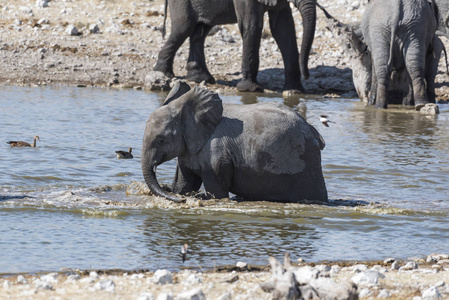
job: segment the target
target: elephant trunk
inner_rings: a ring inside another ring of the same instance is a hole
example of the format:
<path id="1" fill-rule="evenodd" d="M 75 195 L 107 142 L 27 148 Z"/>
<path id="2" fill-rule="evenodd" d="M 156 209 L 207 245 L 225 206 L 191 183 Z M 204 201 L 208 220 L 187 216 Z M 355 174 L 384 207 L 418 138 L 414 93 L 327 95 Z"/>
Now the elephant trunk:
<path id="1" fill-rule="evenodd" d="M 172 201 L 179 202 L 183 199 L 182 198 L 168 192 L 161 187 L 158 182 L 156 176 L 156 171 L 155 173 L 156 166 L 147 166 L 147 162 L 142 162 L 142 170 L 144 178 L 145 181 L 152 193 L 157 196 L 163 197 L 167 199 Z"/>
<path id="2" fill-rule="evenodd" d="M 303 23 L 303 34 L 301 46 L 300 57 L 300 68 L 302 75 L 305 79 L 309 79 L 308 59 L 312 45 L 314 37 L 316 24 L 316 0 L 297 0 L 296 5 L 300 12 L 302 17 Z"/>

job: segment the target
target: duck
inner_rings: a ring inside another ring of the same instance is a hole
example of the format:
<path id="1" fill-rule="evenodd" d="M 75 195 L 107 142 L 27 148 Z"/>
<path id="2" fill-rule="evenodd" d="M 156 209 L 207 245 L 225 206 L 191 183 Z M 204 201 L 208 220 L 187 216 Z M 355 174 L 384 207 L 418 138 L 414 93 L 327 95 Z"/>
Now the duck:
<path id="1" fill-rule="evenodd" d="M 132 148 L 130 148 L 129 147 L 128 152 L 120 150 L 116 151 L 115 151 L 117 155 L 117 158 L 120 159 L 132 159 L 133 157 L 132 152 Z"/>
<path id="2" fill-rule="evenodd" d="M 23 141 L 11 141 L 5 142 L 8 144 L 12 147 L 36 147 L 36 141 L 39 140 L 40 142 L 40 139 L 38 135 L 35 135 L 34 137 L 33 144 L 28 143 Z"/>

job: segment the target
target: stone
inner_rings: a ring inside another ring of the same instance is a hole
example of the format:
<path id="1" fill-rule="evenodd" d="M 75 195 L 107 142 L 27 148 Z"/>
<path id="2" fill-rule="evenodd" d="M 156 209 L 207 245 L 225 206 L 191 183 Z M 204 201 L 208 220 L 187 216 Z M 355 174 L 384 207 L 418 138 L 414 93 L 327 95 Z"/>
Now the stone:
<path id="1" fill-rule="evenodd" d="M 399 270 L 403 271 L 404 270 L 408 271 L 409 270 L 413 270 L 418 269 L 418 264 L 416 262 L 412 261 L 410 262 L 409 262 L 404 266 L 399 269 Z"/>
<path id="2" fill-rule="evenodd" d="M 204 294 L 200 288 L 196 288 L 189 291 L 179 294 L 177 295 L 175 299 L 178 300 L 205 300 L 206 298 Z"/>
<path id="3" fill-rule="evenodd" d="M 146 276 L 145 275 L 141 273 L 139 274 L 133 274 L 129 277 L 134 280 L 138 279 L 142 279 Z"/>
<path id="4" fill-rule="evenodd" d="M 50 290 L 54 289 L 53 288 L 52 284 L 48 282 L 43 280 L 38 279 L 34 281 L 34 284 L 37 289 Z"/>
<path id="5" fill-rule="evenodd" d="M 422 114 L 429 115 L 436 115 L 440 113 L 438 104 L 432 103 L 427 103 L 425 106 L 420 109 L 420 113 Z"/>
<path id="6" fill-rule="evenodd" d="M 48 7 L 48 0 L 36 0 L 36 6 L 40 8 Z"/>
<path id="7" fill-rule="evenodd" d="M 378 298 L 390 298 L 390 294 L 386 289 L 382 289 L 379 293 L 377 297 Z"/>
<path id="8" fill-rule="evenodd" d="M 170 90 L 170 85 L 171 79 L 166 76 L 162 72 L 158 71 L 151 71 L 146 75 L 144 84 L 145 88 L 149 89 L 150 90 L 159 90 L 166 91 Z"/>
<path id="9" fill-rule="evenodd" d="M 400 266 L 398 262 L 396 261 L 392 263 L 391 266 L 391 270 L 399 270 Z"/>
<path id="10" fill-rule="evenodd" d="M 156 299 L 157 300 L 172 300 L 174 299 L 172 294 L 164 293 L 160 293 Z"/>
<path id="11" fill-rule="evenodd" d="M 156 271 L 153 277 L 154 282 L 158 284 L 164 285 L 165 284 L 171 284 L 173 281 L 172 273 L 171 272 L 167 270 L 162 270 L 160 269 Z"/>
<path id="12" fill-rule="evenodd" d="M 379 283 L 379 279 L 384 278 L 386 276 L 377 271 L 364 271 L 366 272 L 361 272 L 352 277 L 351 279 L 355 284 L 360 285 L 378 285 Z"/>
<path id="13" fill-rule="evenodd" d="M 58 274 L 56 273 L 51 273 L 47 274 L 41 277 L 41 280 L 51 283 L 56 283 L 59 281 L 57 280 Z"/>
<path id="14" fill-rule="evenodd" d="M 385 259 L 383 263 L 385 264 L 389 264 L 395 262 L 395 259 L 393 258 L 389 258 Z"/>
<path id="15" fill-rule="evenodd" d="M 3 283 L 3 287 L 4 289 L 8 289 L 10 287 L 10 283 L 9 280 L 5 280 Z"/>
<path id="16" fill-rule="evenodd" d="M 441 260 L 445 259 L 449 259 L 449 255 L 445 254 L 442 254 L 434 253 L 430 255 L 429 255 L 426 260 L 427 263 L 436 263 Z"/>
<path id="17" fill-rule="evenodd" d="M 28 281 L 23 275 L 19 275 L 17 278 L 17 282 L 23 284 L 27 284 L 28 282 Z"/>
<path id="18" fill-rule="evenodd" d="M 65 31 L 65 33 L 72 36 L 76 36 L 80 34 L 78 30 L 75 25 L 68 25 Z"/>
<path id="19" fill-rule="evenodd" d="M 236 267 L 237 267 L 242 269 L 247 268 L 247 263 L 243 262 L 237 262 Z"/>
<path id="20" fill-rule="evenodd" d="M 359 297 L 361 298 L 364 298 L 369 296 L 373 294 L 372 293 L 368 288 L 366 288 L 362 289 L 359 293 Z"/>
<path id="21" fill-rule="evenodd" d="M 230 292 L 226 292 L 228 293 L 223 294 L 216 299 L 218 300 L 232 300 L 232 296 Z"/>
<path id="22" fill-rule="evenodd" d="M 70 275 L 67 277 L 67 281 L 76 281 L 80 279 L 82 277 L 78 274 L 74 274 Z"/>
<path id="23" fill-rule="evenodd" d="M 153 294 L 146 292 L 145 293 L 141 293 L 138 297 L 137 300 L 154 300 L 154 298 Z"/>
<path id="24" fill-rule="evenodd" d="M 89 273 L 89 277 L 96 279 L 99 277 L 98 273 L 94 271 L 92 271 Z"/>
<path id="25" fill-rule="evenodd" d="M 109 280 L 102 280 L 98 282 L 94 285 L 94 289 L 97 290 L 104 290 L 110 292 L 114 292 L 115 288 L 115 283 L 111 280 L 107 279 Z"/>
<path id="26" fill-rule="evenodd" d="M 187 278 L 183 283 L 187 285 L 196 285 L 202 282 L 202 278 L 195 274 L 190 274 Z"/>
<path id="27" fill-rule="evenodd" d="M 89 32 L 92 34 L 96 34 L 100 32 L 99 27 L 97 24 L 91 24 L 89 27 Z"/>
<path id="28" fill-rule="evenodd" d="M 436 287 L 430 287 L 422 292 L 422 300 L 427 300 L 440 299 L 441 297 L 441 295 Z"/>

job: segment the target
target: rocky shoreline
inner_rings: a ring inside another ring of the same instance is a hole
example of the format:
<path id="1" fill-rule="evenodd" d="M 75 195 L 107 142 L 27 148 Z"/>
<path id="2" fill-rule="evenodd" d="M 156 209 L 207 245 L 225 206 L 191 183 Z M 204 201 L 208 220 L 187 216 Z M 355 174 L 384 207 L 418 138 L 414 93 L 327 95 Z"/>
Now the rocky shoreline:
<path id="1" fill-rule="evenodd" d="M 155 64 L 159 50 L 164 42 L 161 32 L 163 21 L 163 1 L 150 1 L 138 0 L 130 2 L 109 1 L 35 0 L 12 0 L 0 5 L 0 84 L 27 85 L 71 85 L 83 87 L 91 86 L 145 89 L 145 79 Z M 326 21 L 322 12 L 318 10 L 317 28 L 314 42 L 309 60 L 310 78 L 302 81 L 307 94 L 330 95 L 348 97 L 357 97 L 352 81 L 352 73 L 349 59 L 326 26 Z M 235 86 L 240 78 L 241 54 L 242 43 L 236 24 L 214 28 L 206 41 L 205 49 L 208 66 L 218 84 L 208 86 L 213 89 L 235 91 Z M 258 80 L 268 93 L 280 93 L 284 81 L 282 57 L 268 29 L 264 29 L 260 52 L 260 69 Z M 326 1 L 326 9 L 343 22 L 349 23 L 359 20 L 368 0 L 349 2 L 345 0 Z M 438 98 L 449 98 L 448 78 L 444 59 L 442 59 L 436 81 Z M 181 80 L 186 74 L 185 66 L 188 54 L 188 41 L 178 51 L 174 66 L 175 73 Z M 302 38 L 301 18 L 297 9 L 293 9 L 296 22 L 298 44 Z M 442 38 L 447 47 L 447 38 Z M 167 22 L 169 32 L 171 22 Z"/>
<path id="2" fill-rule="evenodd" d="M 172 273 L 168 270 L 149 271 L 145 270 L 134 271 L 112 270 L 64 270 L 59 273 L 3 275 L 0 279 L 0 299 L 117 299 L 162 300 L 175 299 L 179 300 L 210 299 L 297 299 L 287 297 L 285 293 L 300 290 L 305 299 L 311 297 L 323 299 L 373 299 L 377 298 L 396 299 L 449 299 L 449 254 L 432 254 L 424 258 L 411 258 L 406 261 L 397 261 L 391 257 L 379 262 L 330 262 L 319 264 L 300 262 L 294 265 L 284 262 L 284 266 L 271 257 L 271 266 L 258 267 L 239 262 L 234 266 L 221 267 L 213 270 L 200 271 L 187 269 Z"/>

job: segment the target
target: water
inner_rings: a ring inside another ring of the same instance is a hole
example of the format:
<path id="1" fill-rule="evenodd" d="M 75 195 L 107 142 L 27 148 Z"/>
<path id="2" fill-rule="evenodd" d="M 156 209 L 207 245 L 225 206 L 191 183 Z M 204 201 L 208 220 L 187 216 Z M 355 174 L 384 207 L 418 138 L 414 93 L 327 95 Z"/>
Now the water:
<path id="1" fill-rule="evenodd" d="M 281 204 L 265 202 L 208 201 L 198 208 L 195 201 L 180 205 L 142 194 L 143 180 L 140 168 L 140 156 L 143 132 L 148 115 L 161 104 L 165 95 L 132 90 L 115 90 L 95 88 L 49 87 L 24 87 L 2 86 L 0 90 L 0 253 L 0 273 L 55 271 L 65 268 L 96 269 L 149 269 L 212 268 L 219 265 L 233 264 L 241 260 L 251 264 L 266 264 L 270 254 L 280 259 L 285 251 L 290 251 L 294 259 L 302 257 L 307 261 L 342 260 L 375 260 L 390 257 L 402 258 L 427 255 L 434 252 L 449 252 L 449 106 L 440 105 L 441 114 L 435 117 L 422 116 L 410 110 L 395 106 L 384 112 L 366 107 L 356 99 L 326 99 L 318 97 L 285 100 L 265 95 L 221 95 L 224 102 L 245 104 L 268 101 L 282 102 L 300 111 L 307 107 L 307 120 L 317 128 L 326 140 L 326 147 L 322 153 L 323 169 L 332 205 Z M 170 161 L 158 167 L 158 179 L 164 183 L 170 183 L 174 173 L 176 161 Z M 36 133 L 41 138 L 37 148 L 10 148 L 5 142 L 11 140 L 31 141 Z M 117 160 L 114 150 L 126 150 L 133 147 L 134 160 Z M 191 251 L 186 262 L 181 262 L 180 247 L 187 242 Z M 327 114 L 334 122 L 327 129 L 318 121 L 319 114 Z"/>

